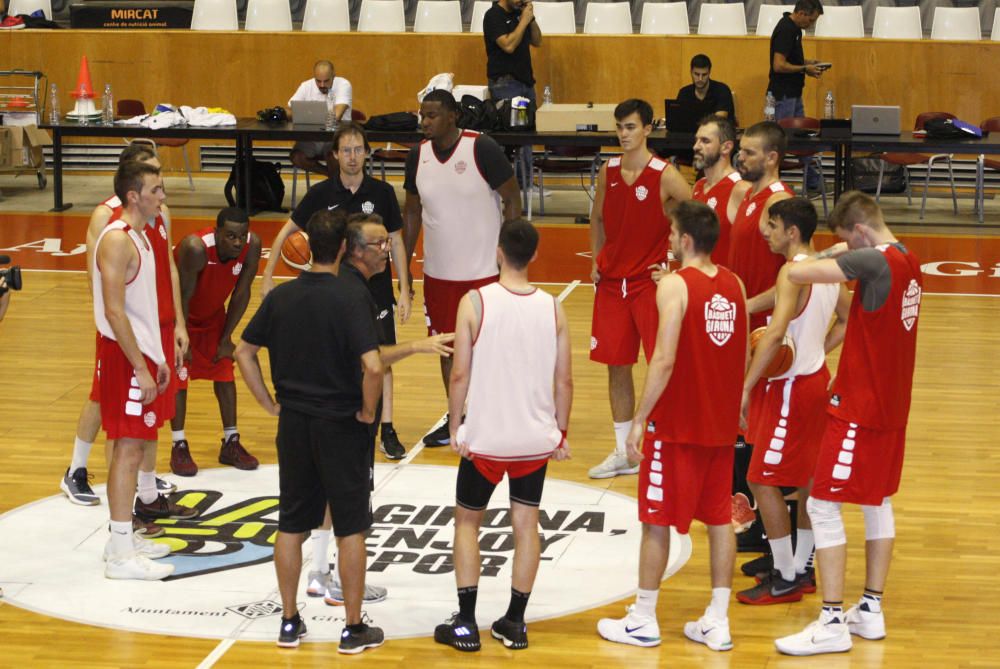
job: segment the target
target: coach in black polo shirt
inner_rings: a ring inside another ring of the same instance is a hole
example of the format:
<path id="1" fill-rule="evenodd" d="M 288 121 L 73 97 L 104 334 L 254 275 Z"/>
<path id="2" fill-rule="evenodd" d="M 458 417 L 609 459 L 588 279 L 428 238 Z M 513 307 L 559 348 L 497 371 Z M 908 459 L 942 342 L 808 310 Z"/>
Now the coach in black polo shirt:
<path id="1" fill-rule="evenodd" d="M 346 626 L 340 640 L 340 652 L 353 653 L 382 644 L 383 630 L 364 624 L 360 618 L 366 559 L 364 532 L 371 526 L 370 487 L 370 432 L 381 391 L 382 367 L 375 324 L 371 317 L 371 296 L 365 288 L 335 275 L 344 247 L 345 215 L 323 210 L 311 218 L 307 227 L 313 259 L 312 269 L 270 291 L 246 328 L 235 354 L 242 375 L 255 398 L 272 415 L 278 416 L 277 444 L 280 494 L 278 528 L 274 557 L 283 609 L 278 645 L 294 648 L 307 631 L 298 613 L 296 593 L 302 562 L 302 543 L 310 531 L 321 524 L 327 507 L 331 510 L 338 545 L 340 573 L 345 602 Z M 267 347 L 275 398 L 268 392 L 257 357 L 260 347 Z"/>
<path id="2" fill-rule="evenodd" d="M 706 54 L 697 54 L 691 60 L 690 69 L 692 84 L 682 87 L 677 94 L 677 99 L 680 104 L 692 110 L 692 118 L 699 119 L 712 115 L 719 115 L 730 119 L 734 126 L 737 125 L 732 94 L 729 86 L 722 82 L 711 78 L 712 62 Z"/>
<path id="3" fill-rule="evenodd" d="M 496 100 L 522 96 L 535 101 L 534 82 L 530 46 L 540 47 L 542 35 L 534 16 L 532 2 L 525 0 L 497 0 L 484 15 L 483 28 L 487 60 L 487 75 L 491 98 Z"/>
<path id="4" fill-rule="evenodd" d="M 262 289 L 265 293 L 273 286 L 273 274 L 280 256 L 274 249 L 280 249 L 286 238 L 295 231 L 304 228 L 306 223 L 315 212 L 325 210 L 340 210 L 348 214 L 362 213 L 380 215 L 389 233 L 393 261 L 402 285 L 408 285 L 408 265 L 401 232 L 403 223 L 397 198 L 392 186 L 367 174 L 364 169 L 365 161 L 369 148 L 363 128 L 356 123 L 342 124 L 334 135 L 331 160 L 335 159 L 338 169 L 334 170 L 330 178 L 310 188 L 272 243 L 272 252 L 263 274 Z M 396 339 L 393 316 L 395 301 L 391 270 L 387 267 L 372 278 L 371 286 L 377 309 L 377 319 L 383 343 L 394 344 Z M 387 367 L 384 386 L 384 404 L 380 448 L 389 460 L 397 460 L 405 457 L 405 450 L 392 425 L 393 371 Z M 400 322 L 405 322 L 409 318 L 411 306 L 409 291 L 403 291 L 399 297 Z"/>

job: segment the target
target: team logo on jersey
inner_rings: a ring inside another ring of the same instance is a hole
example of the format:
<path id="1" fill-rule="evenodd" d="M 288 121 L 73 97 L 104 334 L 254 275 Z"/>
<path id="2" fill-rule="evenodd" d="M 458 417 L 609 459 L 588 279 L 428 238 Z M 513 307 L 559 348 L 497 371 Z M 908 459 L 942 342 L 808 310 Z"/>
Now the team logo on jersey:
<path id="1" fill-rule="evenodd" d="M 233 267 L 232 272 L 234 276 L 239 276 L 243 267 L 242 263 L 238 262 L 236 262 Z"/>
<path id="2" fill-rule="evenodd" d="M 186 365 L 182 365 L 177 371 L 178 378 L 182 381 L 188 380 L 188 369 Z"/>
<path id="3" fill-rule="evenodd" d="M 635 193 L 637 200 L 642 201 L 646 199 L 648 195 L 648 191 L 646 187 L 641 185 L 636 188 Z"/>
<path id="4" fill-rule="evenodd" d="M 143 419 L 144 424 L 148 427 L 153 427 L 156 421 L 156 415 L 154 411 L 149 411 L 144 414 Z"/>
<path id="5" fill-rule="evenodd" d="M 159 225 L 158 224 L 157 229 L 161 237 L 166 241 L 167 237 L 166 229 L 164 225 Z"/>
<path id="6" fill-rule="evenodd" d="M 918 315 L 921 298 L 921 288 L 915 279 L 912 278 L 902 298 L 901 320 L 904 327 L 908 332 L 912 329 L 917 319 Z"/>
<path id="7" fill-rule="evenodd" d="M 755 202 L 751 202 L 748 206 L 746 210 L 746 215 L 747 217 L 751 216 L 756 209 L 756 204 Z"/>
<path id="8" fill-rule="evenodd" d="M 715 208 L 717 204 L 717 198 L 713 196 L 713 197 L 709 198 L 707 202 L 706 203 L 710 208 L 715 209 Z"/>
<path id="9" fill-rule="evenodd" d="M 590 350 L 592 351 L 596 349 L 598 345 L 598 341 L 596 337 L 592 336 L 590 342 Z"/>
<path id="10" fill-rule="evenodd" d="M 374 212 L 375 208 L 374 203 L 370 201 L 365 201 L 362 205 L 361 209 L 364 214 L 370 215 Z"/>
<path id="11" fill-rule="evenodd" d="M 713 343 L 718 346 L 722 346 L 727 343 L 734 333 L 736 314 L 736 304 L 716 293 L 705 305 L 705 315 L 706 331 Z"/>
<path id="12" fill-rule="evenodd" d="M 467 167 L 467 163 L 464 161 L 459 161 L 455 164 L 454 168 L 457 174 L 462 174 L 466 171 Z"/>

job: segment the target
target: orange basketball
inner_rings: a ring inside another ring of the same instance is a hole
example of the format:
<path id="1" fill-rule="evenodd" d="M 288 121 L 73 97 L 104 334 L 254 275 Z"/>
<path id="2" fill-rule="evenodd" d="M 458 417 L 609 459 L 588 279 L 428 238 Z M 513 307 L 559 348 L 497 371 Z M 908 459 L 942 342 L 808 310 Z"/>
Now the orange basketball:
<path id="1" fill-rule="evenodd" d="M 309 270 L 311 266 L 312 257 L 307 234 L 303 231 L 296 231 L 287 237 L 282 246 L 281 251 L 281 259 L 290 267 L 299 270 Z"/>
<path id="2" fill-rule="evenodd" d="M 764 376 L 768 378 L 779 376 L 787 372 L 791 367 L 794 361 L 795 353 L 794 341 L 786 334 L 781 343 L 764 372 Z M 759 341 L 767 328 L 762 326 L 754 330 L 750 334 L 750 339 L 751 355 L 753 354 Z"/>

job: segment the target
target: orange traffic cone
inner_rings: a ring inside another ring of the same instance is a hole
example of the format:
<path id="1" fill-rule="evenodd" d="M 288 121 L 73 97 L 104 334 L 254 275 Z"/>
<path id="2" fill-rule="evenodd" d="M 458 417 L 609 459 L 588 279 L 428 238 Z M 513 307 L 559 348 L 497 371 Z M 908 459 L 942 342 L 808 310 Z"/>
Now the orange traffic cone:
<path id="1" fill-rule="evenodd" d="M 92 99 L 95 97 L 92 85 L 87 56 L 82 56 L 77 85 L 71 94 L 74 97 L 78 99 Z"/>

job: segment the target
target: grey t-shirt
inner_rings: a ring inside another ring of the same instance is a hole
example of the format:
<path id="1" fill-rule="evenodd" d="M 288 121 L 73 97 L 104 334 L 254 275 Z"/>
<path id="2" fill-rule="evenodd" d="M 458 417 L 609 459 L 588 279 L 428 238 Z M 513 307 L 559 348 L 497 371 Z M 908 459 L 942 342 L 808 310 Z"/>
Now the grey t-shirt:
<path id="1" fill-rule="evenodd" d="M 891 273 L 889 265 L 884 253 L 876 248 L 866 248 L 850 251 L 837 258 L 836 261 L 848 280 L 858 279 L 862 305 L 865 311 L 872 312 L 878 310 L 885 303 L 891 289 Z M 908 253 L 901 243 L 897 242 L 892 245 L 897 247 L 903 254 Z"/>

